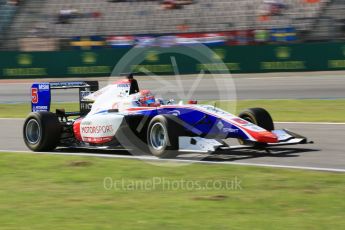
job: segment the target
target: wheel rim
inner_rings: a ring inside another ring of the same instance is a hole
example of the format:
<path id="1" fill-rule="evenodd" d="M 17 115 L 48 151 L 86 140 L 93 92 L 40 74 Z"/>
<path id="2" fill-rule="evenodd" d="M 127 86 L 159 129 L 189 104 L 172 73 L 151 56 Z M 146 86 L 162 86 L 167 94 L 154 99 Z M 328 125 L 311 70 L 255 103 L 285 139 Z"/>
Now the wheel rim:
<path id="1" fill-rule="evenodd" d="M 41 131 L 39 123 L 34 119 L 32 119 L 27 123 L 25 132 L 27 141 L 31 144 L 37 144 L 39 141 L 41 137 Z"/>
<path id="2" fill-rule="evenodd" d="M 152 147 L 156 150 L 160 150 L 164 148 L 166 145 L 166 135 L 165 128 L 161 123 L 157 123 L 152 126 L 150 136 L 150 143 Z"/>

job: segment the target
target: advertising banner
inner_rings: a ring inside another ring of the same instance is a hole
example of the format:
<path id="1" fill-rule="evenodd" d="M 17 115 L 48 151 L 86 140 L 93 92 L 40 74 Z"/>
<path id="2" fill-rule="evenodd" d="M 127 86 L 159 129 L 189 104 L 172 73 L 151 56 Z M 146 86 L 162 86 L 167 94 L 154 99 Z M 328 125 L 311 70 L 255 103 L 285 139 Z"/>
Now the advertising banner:
<path id="1" fill-rule="evenodd" d="M 225 66 L 232 73 L 282 72 L 295 71 L 314 71 L 345 70 L 345 43 L 312 43 L 308 44 L 270 45 L 224 46 L 211 46 L 213 53 L 210 60 L 216 60 L 224 63 L 221 68 Z M 83 51 L 79 50 L 65 51 L 29 52 L 0 52 L 0 78 L 31 78 L 58 77 L 109 76 L 114 68 L 125 54 L 132 49 L 126 48 L 119 48 L 115 49 L 91 50 Z M 133 49 L 145 49 L 141 63 L 131 64 L 125 68 L 130 70 L 144 74 L 148 72 L 159 74 L 174 74 L 174 69 L 171 57 L 174 57 L 180 74 L 198 74 L 200 71 L 213 69 L 221 72 L 220 66 L 210 63 L 200 63 L 192 58 L 174 51 L 175 47 L 141 47 Z"/>

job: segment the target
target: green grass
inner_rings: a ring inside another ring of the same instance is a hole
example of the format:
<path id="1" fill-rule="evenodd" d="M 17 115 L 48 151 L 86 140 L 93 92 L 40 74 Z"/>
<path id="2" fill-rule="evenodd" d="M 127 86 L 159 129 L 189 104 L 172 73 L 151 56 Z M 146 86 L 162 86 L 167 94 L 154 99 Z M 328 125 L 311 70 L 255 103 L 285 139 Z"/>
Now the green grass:
<path id="1" fill-rule="evenodd" d="M 0 104 L 0 117 L 3 118 L 25 118 L 30 111 L 31 113 L 31 104 L 25 103 L 27 104 L 23 104 L 19 103 L 21 104 Z M 55 109 L 59 108 L 59 109 L 63 108 L 67 111 L 78 111 L 79 106 L 78 103 L 52 103 L 51 110 L 51 111 L 55 111 Z"/>
<path id="2" fill-rule="evenodd" d="M 344 213 L 345 207 L 344 192 L 345 174 L 308 171 L 222 165 L 203 165 L 197 164 L 178 167 L 162 167 L 135 160 L 90 158 L 86 157 L 73 157 L 31 154 L 22 154 L 0 153 L 0 229 L 106 229 L 250 229 L 342 229 L 345 225 Z M 170 182 L 183 180 L 204 185 L 210 181 L 236 179 L 240 182 L 240 186 L 233 190 L 219 189 L 166 189 Z M 124 185 L 128 189 L 104 189 L 103 180 L 107 177 L 120 181 L 124 178 Z M 131 180 L 137 183 L 150 182 L 154 178 L 166 181 L 164 185 L 156 184 L 155 188 L 148 186 L 148 190 L 130 187 Z"/>
<path id="3" fill-rule="evenodd" d="M 236 113 L 246 108 L 255 107 L 262 107 L 268 110 L 276 121 L 294 121 L 317 122 L 345 122 L 345 99 L 340 99 L 338 100 L 243 100 L 237 102 L 237 108 L 235 112 Z M 26 116 L 30 110 L 30 105 L 26 104 L 0 104 L 0 117 L 8 117 L 21 118 Z M 52 112 L 57 108 L 66 108 L 66 111 L 78 110 L 78 105 L 75 103 L 52 104 Z M 217 106 L 225 109 L 231 107 L 233 102 L 222 101 L 216 103 Z M 214 104 L 214 102 L 210 101 L 206 103 Z"/>
<path id="4" fill-rule="evenodd" d="M 306 100 L 243 100 L 237 102 L 237 114 L 241 111 L 247 108 L 256 107 L 261 107 L 267 109 L 270 113 L 275 121 L 286 121 L 309 122 L 345 122 L 345 100 L 341 99 L 337 100 L 315 100 L 310 99 Z M 222 101 L 216 104 L 221 108 L 227 108 L 231 102 Z"/>

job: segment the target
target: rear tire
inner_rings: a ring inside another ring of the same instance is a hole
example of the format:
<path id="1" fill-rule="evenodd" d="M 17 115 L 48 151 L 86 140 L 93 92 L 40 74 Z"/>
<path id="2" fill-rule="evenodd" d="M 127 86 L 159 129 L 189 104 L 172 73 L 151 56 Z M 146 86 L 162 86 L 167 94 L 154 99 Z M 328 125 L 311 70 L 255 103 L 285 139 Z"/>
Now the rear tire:
<path id="1" fill-rule="evenodd" d="M 62 127 L 56 115 L 50 112 L 33 112 L 29 114 L 24 123 L 23 130 L 23 135 L 24 141 L 27 147 L 33 151 L 50 151 L 55 149 L 59 143 L 61 134 Z"/>
<path id="2" fill-rule="evenodd" d="M 179 140 L 180 128 L 179 124 L 174 121 L 176 117 L 172 115 L 158 115 L 152 119 L 149 125 L 147 132 L 147 144 L 150 152 L 155 156 L 162 158 L 175 158 L 179 154 L 178 149 L 179 151 Z"/>

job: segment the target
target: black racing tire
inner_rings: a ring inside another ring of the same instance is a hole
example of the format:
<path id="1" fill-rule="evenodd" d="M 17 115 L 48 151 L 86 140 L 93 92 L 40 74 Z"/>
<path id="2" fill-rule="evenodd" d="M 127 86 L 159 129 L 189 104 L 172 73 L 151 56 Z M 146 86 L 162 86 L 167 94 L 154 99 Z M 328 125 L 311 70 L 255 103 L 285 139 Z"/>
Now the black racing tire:
<path id="1" fill-rule="evenodd" d="M 274 125 L 273 120 L 270 114 L 265 109 L 261 108 L 250 108 L 243 111 L 239 114 L 239 117 L 256 125 L 269 131 L 275 130 L 274 129 Z"/>
<path id="2" fill-rule="evenodd" d="M 269 112 L 262 108 L 249 108 L 239 113 L 239 117 L 260 127 L 265 129 L 268 131 L 270 131 L 274 130 L 274 125 L 273 120 Z M 241 139 L 237 139 L 241 145 L 248 145 L 252 146 L 256 148 L 263 148 L 267 146 L 267 144 L 263 143 L 249 143 L 246 141 Z"/>
<path id="3" fill-rule="evenodd" d="M 153 118 L 150 123 L 148 127 L 147 134 L 147 143 L 149 150 L 151 154 L 160 158 L 174 158 L 179 155 L 178 149 L 179 151 L 179 138 L 181 131 L 180 125 L 176 121 L 176 117 L 172 115 L 158 115 Z"/>
<path id="4" fill-rule="evenodd" d="M 23 135 L 24 141 L 26 145 L 30 150 L 38 152 L 43 151 L 50 151 L 55 149 L 59 143 L 62 129 L 62 126 L 57 117 L 54 113 L 48 112 L 33 112 L 29 114 L 24 123 L 23 130 Z"/>

